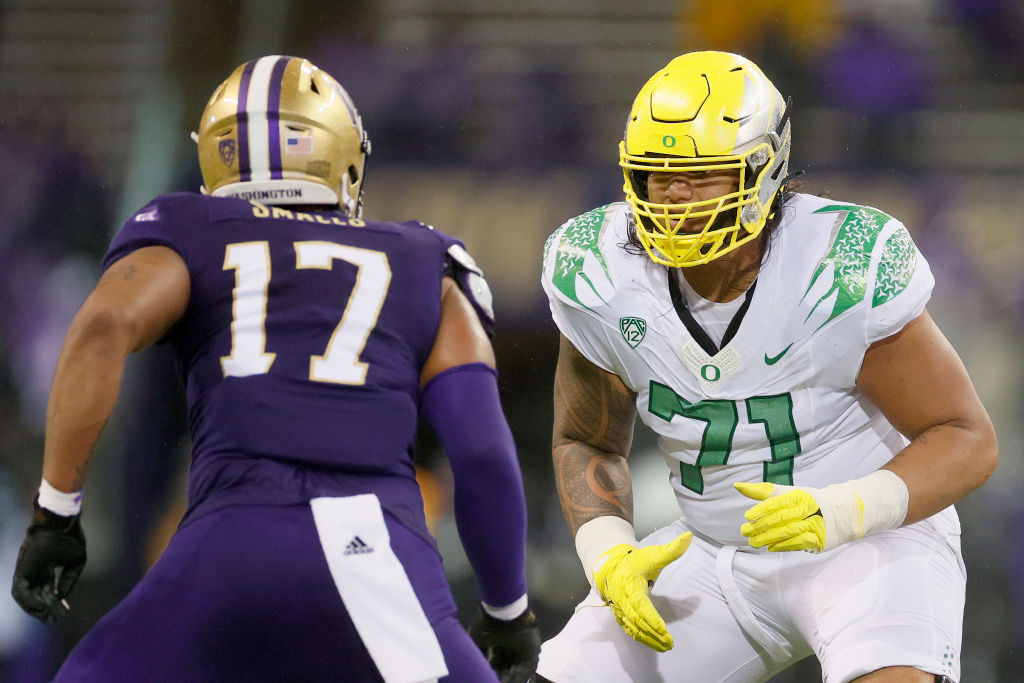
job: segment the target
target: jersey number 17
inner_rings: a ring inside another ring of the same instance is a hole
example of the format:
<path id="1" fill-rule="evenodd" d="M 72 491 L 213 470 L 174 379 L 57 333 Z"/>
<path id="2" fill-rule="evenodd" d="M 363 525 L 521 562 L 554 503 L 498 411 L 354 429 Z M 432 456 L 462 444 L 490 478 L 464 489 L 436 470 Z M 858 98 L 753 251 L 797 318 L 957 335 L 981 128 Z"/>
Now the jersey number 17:
<path id="1" fill-rule="evenodd" d="M 356 280 L 341 317 L 323 354 L 310 357 L 309 379 L 314 381 L 353 385 L 365 384 L 368 365 L 359 358 L 376 323 L 387 294 L 391 278 L 391 273 L 386 253 L 325 241 L 295 241 L 296 269 L 314 269 L 331 270 L 335 258 L 354 264 L 358 269 Z M 225 252 L 224 270 L 235 270 L 235 286 L 233 290 L 231 333 L 232 346 L 230 355 L 220 358 L 224 376 L 242 377 L 267 373 L 277 354 L 266 352 L 266 327 L 267 295 L 271 274 L 271 259 L 268 241 L 227 244 Z"/>

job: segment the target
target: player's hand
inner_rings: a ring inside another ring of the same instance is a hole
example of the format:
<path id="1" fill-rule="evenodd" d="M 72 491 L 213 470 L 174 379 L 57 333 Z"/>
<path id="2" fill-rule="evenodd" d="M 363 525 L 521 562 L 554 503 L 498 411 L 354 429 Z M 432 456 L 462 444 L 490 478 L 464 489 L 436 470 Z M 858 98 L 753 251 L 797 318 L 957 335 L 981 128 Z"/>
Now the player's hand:
<path id="1" fill-rule="evenodd" d="M 65 599 L 75 584 L 86 562 L 86 546 L 79 515 L 69 517 L 59 516 L 35 503 L 33 518 L 18 554 L 12 586 L 12 596 L 25 611 L 48 624 L 68 614 L 68 607 Z"/>
<path id="2" fill-rule="evenodd" d="M 668 544 L 638 548 L 625 543 L 614 546 L 602 555 L 599 561 L 604 560 L 593 573 L 595 586 L 612 609 L 616 620 L 626 633 L 639 642 L 661 653 L 673 648 L 674 643 L 663 619 L 654 607 L 649 595 L 649 583 L 656 580 L 665 566 L 679 558 L 690 544 L 693 535 L 687 531 Z"/>
<path id="3" fill-rule="evenodd" d="M 837 539 L 829 537 L 826 521 L 823 515 L 821 499 L 827 497 L 826 490 L 807 487 L 800 488 L 763 482 L 757 483 L 740 482 L 733 485 L 739 492 L 751 499 L 762 501 L 746 511 L 745 518 L 749 521 L 739 529 L 753 548 L 765 547 L 772 552 L 800 550 L 819 552 L 838 545 Z"/>
<path id="4" fill-rule="evenodd" d="M 502 683 L 526 683 L 536 669 L 541 643 L 541 639 L 535 616 L 528 607 L 519 617 L 510 621 L 500 620 L 488 614 L 481 608 L 469 628 L 469 633 L 497 674 Z"/>

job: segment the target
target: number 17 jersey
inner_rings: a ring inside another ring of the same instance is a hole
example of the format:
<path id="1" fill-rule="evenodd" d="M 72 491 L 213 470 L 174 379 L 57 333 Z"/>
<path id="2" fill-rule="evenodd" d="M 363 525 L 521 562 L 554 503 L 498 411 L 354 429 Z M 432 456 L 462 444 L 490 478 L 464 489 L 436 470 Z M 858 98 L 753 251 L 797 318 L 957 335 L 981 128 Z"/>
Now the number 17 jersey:
<path id="1" fill-rule="evenodd" d="M 492 324 L 490 293 L 477 268 L 459 241 L 416 221 L 401 223 L 365 221 L 334 211 L 298 211 L 239 200 L 182 193 L 157 198 L 129 219 L 116 236 L 104 260 L 105 268 L 135 249 L 157 245 L 176 250 L 189 270 L 191 293 L 186 313 L 166 339 L 174 348 L 184 382 L 193 452 L 189 486 L 190 515 L 210 498 L 217 504 L 292 504 L 325 495 L 377 494 L 383 506 L 425 534 L 412 454 L 418 421 L 420 371 L 434 343 L 440 319 L 440 297 L 444 275 L 456 278 L 486 328 Z"/>
<path id="2" fill-rule="evenodd" d="M 640 249 L 626 248 L 630 210 L 625 203 L 610 204 L 568 221 L 550 236 L 545 246 L 542 281 L 556 326 L 578 351 L 597 366 L 620 377 L 637 396 L 636 405 L 641 420 L 659 435 L 659 443 L 682 514 L 696 532 L 723 544 L 748 545 L 739 529 L 752 502 L 734 490 L 733 483 L 767 481 L 780 484 L 819 487 L 866 475 L 888 462 L 908 442 L 856 388 L 856 379 L 868 346 L 895 333 L 923 312 L 934 282 L 927 264 L 902 223 L 872 208 L 799 194 L 787 200 L 736 335 L 720 350 L 707 349 L 692 336 L 673 303 L 668 279 L 676 274 L 656 264 Z"/>

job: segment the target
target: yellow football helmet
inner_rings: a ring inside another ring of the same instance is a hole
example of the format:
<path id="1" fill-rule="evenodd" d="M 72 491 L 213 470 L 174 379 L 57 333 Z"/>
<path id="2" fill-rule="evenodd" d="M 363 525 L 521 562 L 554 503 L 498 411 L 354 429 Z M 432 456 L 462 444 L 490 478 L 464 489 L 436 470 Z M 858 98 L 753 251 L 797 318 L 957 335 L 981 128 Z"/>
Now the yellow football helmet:
<path id="1" fill-rule="evenodd" d="M 707 51 L 680 55 L 650 78 L 636 96 L 619 150 L 626 198 L 633 208 L 638 239 L 654 262 L 673 267 L 685 267 L 704 264 L 729 252 L 757 237 L 765 226 L 773 202 L 787 173 L 790 144 L 790 129 L 787 105 L 777 89 L 755 64 L 742 56 L 725 52 Z M 733 170 L 739 170 L 739 188 L 735 192 L 707 200 L 673 204 L 659 204 L 648 201 L 647 177 L 650 172 L 687 172 Z M 684 220 L 707 219 L 701 231 L 681 232 Z"/>
<path id="2" fill-rule="evenodd" d="M 204 110 L 198 133 L 194 133 L 204 185 L 200 191 L 216 196 L 240 197 L 270 204 L 337 205 L 350 216 L 360 216 L 362 184 L 370 144 L 357 111 L 346 91 L 328 74 L 301 57 L 267 56 L 240 65 L 214 92 Z"/>

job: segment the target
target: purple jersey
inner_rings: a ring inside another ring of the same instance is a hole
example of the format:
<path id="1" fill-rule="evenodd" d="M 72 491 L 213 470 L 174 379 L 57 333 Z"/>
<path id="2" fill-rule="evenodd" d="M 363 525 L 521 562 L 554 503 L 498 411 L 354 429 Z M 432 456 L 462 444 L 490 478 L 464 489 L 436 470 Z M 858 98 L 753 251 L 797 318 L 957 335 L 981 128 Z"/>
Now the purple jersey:
<path id="1" fill-rule="evenodd" d="M 175 250 L 189 267 L 192 295 L 185 315 L 166 339 L 175 349 L 186 392 L 192 448 L 188 518 L 223 505 L 253 503 L 289 504 L 317 497 L 375 492 L 386 511 L 426 536 L 411 450 L 417 430 L 420 370 L 431 349 L 439 323 L 441 282 L 446 273 L 455 277 L 475 307 L 488 332 L 492 325 L 489 290 L 459 241 L 418 222 L 388 223 L 349 218 L 339 212 L 300 212 L 233 199 L 183 193 L 159 197 L 130 218 L 116 236 L 104 260 L 104 269 L 137 248 L 159 244 Z"/>

